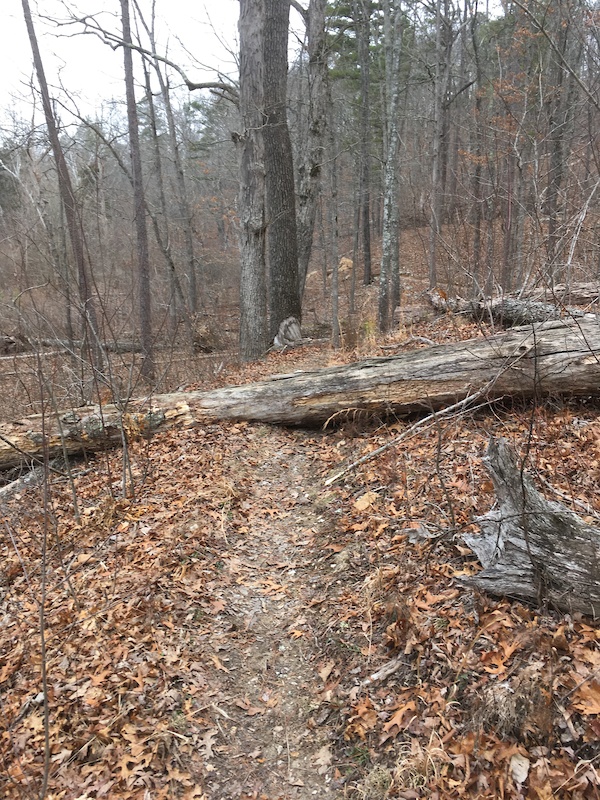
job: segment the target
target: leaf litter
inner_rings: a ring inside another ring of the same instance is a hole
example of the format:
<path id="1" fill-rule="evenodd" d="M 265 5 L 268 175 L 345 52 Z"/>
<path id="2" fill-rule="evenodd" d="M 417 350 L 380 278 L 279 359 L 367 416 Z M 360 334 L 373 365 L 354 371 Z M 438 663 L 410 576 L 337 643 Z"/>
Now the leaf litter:
<path id="1" fill-rule="evenodd" d="M 81 516 L 77 522 L 68 484 L 54 475 L 45 501 L 43 485 L 24 488 L 4 499 L 0 595 L 1 797 L 40 795 L 48 740 L 48 798 L 264 798 L 346 797 L 357 798 L 599 798 L 600 635 L 594 620 L 473 592 L 460 581 L 480 568 L 459 534 L 477 530 L 474 518 L 488 510 L 495 499 L 480 460 L 490 433 L 530 446 L 528 466 L 542 487 L 593 520 L 599 514 L 600 428 L 595 408 L 584 403 L 540 408 L 513 408 L 446 421 L 363 463 L 340 484 L 325 488 L 326 477 L 389 441 L 411 423 L 351 423 L 323 434 L 227 422 L 130 443 L 128 464 L 135 493 L 122 499 L 123 457 L 119 452 L 100 455 L 75 472 Z M 41 679 L 40 604 L 43 597 L 48 718 Z M 271 356 L 267 367 L 288 370 L 307 354 Z M 42 569 L 43 536 L 47 537 L 46 569 Z"/>

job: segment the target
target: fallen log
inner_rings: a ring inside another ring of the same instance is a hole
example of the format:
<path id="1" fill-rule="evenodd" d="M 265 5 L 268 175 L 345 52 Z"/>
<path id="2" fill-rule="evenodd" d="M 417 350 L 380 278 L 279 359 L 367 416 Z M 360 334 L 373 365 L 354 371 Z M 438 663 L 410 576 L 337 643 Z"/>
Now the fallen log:
<path id="1" fill-rule="evenodd" d="M 211 420 L 244 420 L 291 425 L 317 425 L 363 415 L 398 416 L 441 409 L 467 398 L 492 400 L 507 396 L 578 395 L 600 395 L 600 321 L 596 318 L 551 322 L 518 328 L 490 337 L 442 345 L 325 369 L 275 376 L 262 382 L 208 391 L 157 395 L 146 400 L 131 400 L 125 404 L 78 408 L 58 415 L 34 416 L 0 426 L 0 469 L 43 457 L 45 448 L 49 457 L 94 451 L 121 444 L 124 436 L 146 435 L 176 425 L 189 426 Z"/>
<path id="2" fill-rule="evenodd" d="M 526 292 L 526 296 L 534 300 L 544 300 L 556 303 L 571 304 L 582 306 L 597 306 L 600 301 L 600 285 L 596 282 L 574 282 L 569 284 L 555 284 L 554 287 L 539 287 Z"/>
<path id="3" fill-rule="evenodd" d="M 45 347 L 63 351 L 69 353 L 82 350 L 87 344 L 82 340 L 75 340 L 71 341 L 64 339 L 54 338 L 39 340 L 39 344 Z M 117 341 L 106 341 L 102 342 L 101 346 L 104 351 L 118 354 L 133 353 L 138 353 L 142 352 L 141 344 L 130 340 Z M 31 348 L 33 349 L 36 343 L 32 341 Z"/>
<path id="4" fill-rule="evenodd" d="M 505 440 L 491 440 L 484 461 L 493 481 L 499 505 L 479 520 L 481 535 L 463 535 L 464 540 L 477 556 L 484 567 L 483 571 L 462 582 L 495 595 L 515 597 L 541 605 L 546 604 L 571 613 L 580 612 L 597 618 L 600 613 L 600 529 L 589 524 L 560 503 L 546 500 L 536 489 L 530 476 L 521 469 L 516 455 Z"/>
<path id="5" fill-rule="evenodd" d="M 506 328 L 565 318 L 581 318 L 586 316 L 586 312 L 580 308 L 566 307 L 560 304 L 525 298 L 520 298 L 508 295 L 494 298 L 486 298 L 467 300 L 459 297 L 455 298 L 448 298 L 441 292 L 436 289 L 427 291 L 427 296 L 431 304 L 437 311 L 450 312 L 464 315 L 486 322 L 493 322 L 496 326 Z"/>

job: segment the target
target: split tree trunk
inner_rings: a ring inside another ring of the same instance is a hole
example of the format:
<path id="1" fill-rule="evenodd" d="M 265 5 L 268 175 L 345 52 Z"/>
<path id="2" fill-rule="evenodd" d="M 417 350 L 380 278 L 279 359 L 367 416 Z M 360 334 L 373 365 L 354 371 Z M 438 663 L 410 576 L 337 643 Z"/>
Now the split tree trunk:
<path id="1" fill-rule="evenodd" d="M 463 539 L 481 561 L 485 569 L 472 578 L 466 579 L 465 583 L 493 594 L 521 598 L 539 604 L 547 603 L 571 613 L 580 612 L 597 618 L 600 613 L 600 529 L 590 525 L 559 503 L 547 501 L 536 489 L 530 476 L 521 469 L 516 455 L 505 440 L 491 440 L 485 461 L 495 487 L 499 505 L 479 520 L 482 531 L 481 535 L 464 535 Z"/>
<path id="2" fill-rule="evenodd" d="M 44 429 L 50 456 L 98 450 L 121 443 L 123 434 L 145 434 L 176 425 L 191 425 L 218 419 L 243 420 L 292 425 L 315 425 L 365 415 L 402 415 L 439 409 L 470 397 L 494 399 L 510 396 L 522 398 L 546 395 L 600 395 L 600 319 L 594 318 L 543 323 L 514 329 L 485 339 L 474 339 L 315 371 L 274 376 L 258 383 L 209 391 L 159 395 L 148 401 L 130 401 L 124 410 L 112 405 L 79 409 L 57 416 L 47 415 L 43 427 L 39 415 L 0 426 L 0 469 L 41 457 Z"/>

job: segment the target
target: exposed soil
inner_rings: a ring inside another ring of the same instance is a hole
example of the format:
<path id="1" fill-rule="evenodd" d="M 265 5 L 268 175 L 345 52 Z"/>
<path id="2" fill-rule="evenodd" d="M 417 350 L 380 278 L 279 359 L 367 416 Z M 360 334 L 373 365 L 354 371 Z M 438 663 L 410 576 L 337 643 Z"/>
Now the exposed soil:
<path id="1" fill-rule="evenodd" d="M 332 778 L 331 743 L 327 726 L 319 726 L 319 692 L 323 683 L 317 672 L 325 666 L 312 632 L 311 601 L 315 600 L 313 553 L 308 549 L 320 524 L 311 499 L 314 493 L 314 466 L 304 452 L 303 434 L 259 428 L 247 435 L 248 448 L 243 460 L 252 467 L 254 478 L 245 501 L 248 512 L 248 532 L 229 541 L 223 557 L 224 588 L 221 595 L 226 608 L 217 616 L 210 643 L 222 664 L 220 706 L 214 706 L 215 738 L 214 757 L 207 762 L 206 792 L 210 798 L 303 798 L 339 796 Z"/>

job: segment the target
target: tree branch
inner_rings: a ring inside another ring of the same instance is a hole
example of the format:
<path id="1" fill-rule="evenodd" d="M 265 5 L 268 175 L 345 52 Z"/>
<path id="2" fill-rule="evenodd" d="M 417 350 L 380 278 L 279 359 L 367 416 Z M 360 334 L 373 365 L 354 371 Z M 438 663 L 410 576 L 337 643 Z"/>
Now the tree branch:
<path id="1" fill-rule="evenodd" d="M 547 30 L 542 22 L 538 20 L 528 7 L 518 0 L 514 0 L 515 5 L 528 17 L 548 42 L 552 50 L 559 59 L 562 66 L 573 78 L 581 89 L 597 110 L 600 110 L 600 103 L 587 86 L 583 82 L 577 73 L 569 63 Z"/>
<path id="2" fill-rule="evenodd" d="M 80 18 L 73 16 L 70 22 L 64 24 L 79 24 L 83 26 L 83 34 L 94 35 L 114 50 L 120 47 L 127 48 L 136 51 L 146 58 L 161 62 L 175 70 L 181 78 L 189 91 L 205 89 L 221 93 L 236 105 L 238 101 L 238 90 L 235 84 L 222 81 L 216 81 L 196 82 L 191 80 L 181 66 L 166 57 L 145 48 L 138 44 L 125 42 L 122 38 L 102 28 L 90 14 Z"/>
<path id="3" fill-rule="evenodd" d="M 290 0 L 290 4 L 300 15 L 303 19 L 306 25 L 308 22 L 308 11 L 296 0 Z"/>

